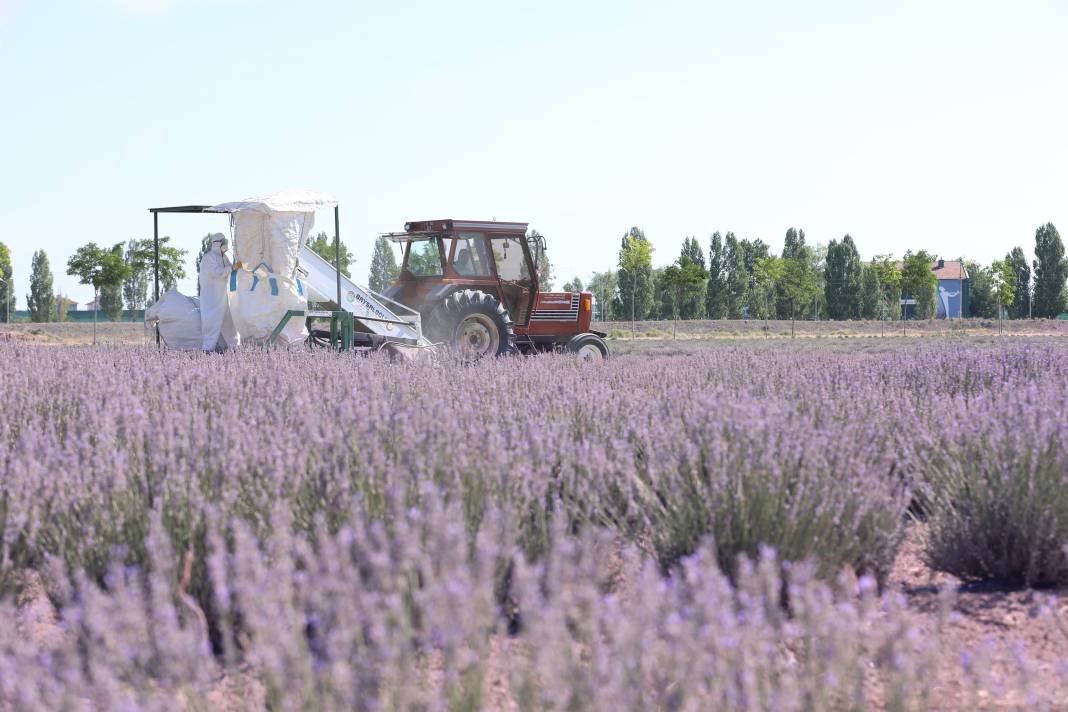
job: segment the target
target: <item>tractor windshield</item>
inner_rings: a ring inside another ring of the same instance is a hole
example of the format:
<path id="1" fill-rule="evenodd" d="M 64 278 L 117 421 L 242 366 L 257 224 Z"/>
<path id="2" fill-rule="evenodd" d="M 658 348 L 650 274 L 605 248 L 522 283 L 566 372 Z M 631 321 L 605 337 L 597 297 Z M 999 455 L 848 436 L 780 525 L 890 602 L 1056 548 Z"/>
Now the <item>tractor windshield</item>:
<path id="1" fill-rule="evenodd" d="M 442 260 L 437 238 L 431 238 L 426 240 L 410 241 L 405 262 L 405 269 L 415 277 L 439 276 L 443 274 Z"/>

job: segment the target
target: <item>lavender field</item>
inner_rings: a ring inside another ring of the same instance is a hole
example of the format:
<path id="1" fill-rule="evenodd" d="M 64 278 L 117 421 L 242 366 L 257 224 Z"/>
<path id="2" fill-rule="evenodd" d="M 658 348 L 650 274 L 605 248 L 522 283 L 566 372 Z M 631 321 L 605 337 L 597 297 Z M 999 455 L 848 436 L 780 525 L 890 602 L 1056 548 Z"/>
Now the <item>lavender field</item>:
<path id="1" fill-rule="evenodd" d="M 0 341 L 0 617 L 15 624 L 0 625 L 0 709 L 660 710 L 1063 709 L 1068 696 L 1068 611 L 1056 596 L 1068 583 L 1068 343 L 1046 338 L 709 342 L 663 353 L 634 353 L 597 365 L 562 356 L 508 358 L 481 365 L 397 365 L 383 359 L 298 351 L 189 356 L 133 346 L 63 347 Z M 973 594 L 1019 604 L 1012 611 L 1046 632 L 1040 642 L 1015 639 L 1003 620 L 962 644 L 959 630 Z M 905 555 L 928 579 L 902 582 Z"/>

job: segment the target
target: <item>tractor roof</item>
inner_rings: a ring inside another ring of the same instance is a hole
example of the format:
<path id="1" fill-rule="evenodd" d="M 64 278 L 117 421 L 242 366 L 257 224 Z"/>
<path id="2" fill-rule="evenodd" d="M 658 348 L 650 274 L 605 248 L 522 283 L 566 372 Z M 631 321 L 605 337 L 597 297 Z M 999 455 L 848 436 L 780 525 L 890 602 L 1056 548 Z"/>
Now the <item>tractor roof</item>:
<path id="1" fill-rule="evenodd" d="M 478 221 L 449 219 L 410 221 L 405 224 L 405 233 L 477 232 L 514 234 L 527 232 L 528 223 L 520 222 Z"/>

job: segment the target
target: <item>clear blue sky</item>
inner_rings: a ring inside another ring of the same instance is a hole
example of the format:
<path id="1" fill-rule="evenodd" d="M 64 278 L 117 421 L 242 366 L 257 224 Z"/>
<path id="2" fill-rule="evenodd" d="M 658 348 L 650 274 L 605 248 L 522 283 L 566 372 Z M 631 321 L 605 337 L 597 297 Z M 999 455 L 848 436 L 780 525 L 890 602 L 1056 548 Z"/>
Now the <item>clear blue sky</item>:
<path id="1" fill-rule="evenodd" d="M 1035 227 L 1052 220 L 1068 238 L 1068 2 L 602 2 L 287 2 L 243 0 L 0 0 L 0 132 L 3 142 L 0 200 L 4 241 L 12 247 L 20 308 L 25 304 L 32 252 L 43 247 L 51 258 L 57 288 L 84 303 L 92 292 L 64 274 L 68 256 L 85 241 L 109 244 L 151 234 L 150 205 L 222 202 L 293 186 L 332 191 L 341 200 L 342 236 L 357 255 L 356 275 L 364 280 L 374 236 L 418 217 L 526 220 L 547 237 L 559 280 L 612 267 L 621 235 L 633 224 L 646 229 L 659 265 L 676 259 L 683 237 L 695 234 L 705 246 L 714 229 L 763 239 L 778 250 L 789 225 L 822 243 L 850 232 L 864 256 L 917 249 L 990 261 L 1020 243 L 1030 255 Z M 195 252 L 200 234 L 226 228 L 221 218 L 167 217 L 161 229 Z"/>

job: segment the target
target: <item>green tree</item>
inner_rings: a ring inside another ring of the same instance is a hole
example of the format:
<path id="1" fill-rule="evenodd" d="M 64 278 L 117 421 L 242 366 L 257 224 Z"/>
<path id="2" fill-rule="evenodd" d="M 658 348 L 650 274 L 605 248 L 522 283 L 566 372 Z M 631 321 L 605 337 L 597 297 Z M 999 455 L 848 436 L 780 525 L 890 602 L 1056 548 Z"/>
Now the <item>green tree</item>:
<path id="1" fill-rule="evenodd" d="M 1035 252 L 1036 262 L 1034 288 L 1033 316 L 1037 318 L 1054 318 L 1065 310 L 1065 285 L 1068 278 L 1068 263 L 1065 259 L 1064 246 L 1057 230 L 1051 222 L 1036 230 L 1036 241 Z"/>
<path id="2" fill-rule="evenodd" d="M 690 302 L 700 295 L 707 279 L 707 273 L 702 265 L 694 261 L 687 255 L 683 254 L 675 263 L 664 269 L 660 280 L 666 290 L 671 296 L 672 313 L 674 321 L 673 328 L 674 339 L 681 306 Z"/>
<path id="3" fill-rule="evenodd" d="M 991 267 L 991 273 L 996 303 L 998 304 L 999 322 L 999 331 L 1003 332 L 1002 316 L 1008 307 L 1012 305 L 1015 295 L 1015 275 L 1012 265 L 1008 260 L 994 262 Z"/>
<path id="4" fill-rule="evenodd" d="M 994 318 L 998 312 L 994 290 L 994 284 L 991 269 L 969 259 L 964 264 L 969 277 L 968 284 L 968 315 L 977 318 Z"/>
<path id="5" fill-rule="evenodd" d="M 858 318 L 860 311 L 861 271 L 861 261 L 853 239 L 847 233 L 841 241 L 832 240 L 828 246 L 824 275 L 824 291 L 829 319 L 844 320 Z"/>
<path id="6" fill-rule="evenodd" d="M 889 319 L 893 315 L 901 314 L 900 300 L 902 296 L 902 273 L 896 262 L 892 261 L 892 255 L 878 255 L 872 259 L 871 265 L 878 275 L 880 285 L 882 292 L 882 302 L 880 306 L 879 319 Z"/>
<path id="7" fill-rule="evenodd" d="M 1008 311 L 1011 318 L 1016 319 L 1028 318 L 1031 314 L 1031 269 L 1023 250 L 1018 246 L 1013 248 L 1011 252 L 1006 255 L 1005 262 L 1009 264 L 1013 272 L 1014 278 L 1014 296 L 1013 303 L 1009 306 Z"/>
<path id="8" fill-rule="evenodd" d="M 308 243 L 308 247 L 331 265 L 335 265 L 335 257 L 339 255 L 340 259 L 341 274 L 351 278 L 351 264 L 356 260 L 343 241 L 340 242 L 340 250 L 335 249 L 335 237 L 328 237 L 325 232 L 320 232 Z M 199 258 L 196 266 L 199 273 Z M 210 250 L 210 236 L 207 243 Z M 248 267 L 255 267 L 253 264 Z M 335 254 L 336 250 L 339 254 Z"/>
<path id="9" fill-rule="evenodd" d="M 776 313 L 777 303 L 777 287 L 783 275 L 784 265 L 782 258 L 772 255 L 768 255 L 756 260 L 753 273 L 754 277 L 755 293 L 759 296 L 756 301 L 757 317 L 765 319 L 765 332 L 768 332 L 767 320 Z"/>
<path id="10" fill-rule="evenodd" d="M 616 312 L 624 314 L 629 314 L 633 323 L 637 319 L 644 319 L 652 309 L 655 294 L 652 276 L 652 259 L 653 247 L 641 229 L 633 226 L 623 237 L 619 253 L 617 278 L 618 288 L 618 302 Z"/>
<path id="11" fill-rule="evenodd" d="M 818 242 L 816 245 L 806 250 L 806 254 L 809 261 L 809 269 L 816 288 L 810 299 L 812 307 L 811 315 L 815 318 L 827 318 L 826 303 L 826 285 L 825 276 L 827 252 L 827 246 Z"/>
<path id="12" fill-rule="evenodd" d="M 703 284 L 702 289 L 686 298 L 684 302 L 679 305 L 679 316 L 683 319 L 700 319 L 705 317 L 705 290 Z M 686 237 L 680 253 L 680 260 L 684 257 L 688 259 L 690 263 L 700 268 L 707 275 L 705 255 L 697 239 L 693 237 Z"/>
<path id="13" fill-rule="evenodd" d="M 680 256 L 688 257 L 693 264 L 697 265 L 702 269 L 706 269 L 706 263 L 704 253 L 698 241 L 695 237 L 687 237 L 684 240 Z"/>
<path id="14" fill-rule="evenodd" d="M 753 240 L 743 239 L 739 241 L 739 248 L 743 257 L 744 270 L 747 278 L 745 292 L 742 303 L 743 314 L 748 318 L 761 318 L 761 306 L 763 299 L 757 287 L 755 271 L 757 263 L 769 256 L 770 252 L 769 246 L 757 237 Z"/>
<path id="15" fill-rule="evenodd" d="M 123 298 L 127 309 L 132 310 L 137 310 L 145 308 L 148 298 L 148 278 L 149 266 L 145 265 L 141 259 L 141 245 L 139 240 L 129 240 L 126 245 L 124 258 L 131 269 L 130 274 L 124 281 L 122 287 Z"/>
<path id="16" fill-rule="evenodd" d="M 882 287 L 879 276 L 879 271 L 874 264 L 862 264 L 861 271 L 859 302 L 859 318 L 870 320 L 879 318 L 882 312 L 881 308 L 882 302 Z"/>
<path id="17" fill-rule="evenodd" d="M 124 257 L 132 272 L 123 283 L 123 294 L 129 309 L 140 309 L 152 302 L 147 289 L 154 281 L 154 239 L 132 240 L 128 243 Z M 159 237 L 159 274 L 161 295 L 166 292 L 175 289 L 179 280 L 186 277 L 185 261 L 188 251 L 174 247 L 169 244 L 172 239 L 168 236 Z M 201 249 L 196 259 L 196 268 L 198 273 L 201 258 L 210 247 L 210 233 L 202 240 Z"/>
<path id="18" fill-rule="evenodd" d="M 743 317 L 749 283 L 749 274 L 746 269 L 746 251 L 733 232 L 727 232 L 724 239 L 722 275 L 726 290 L 726 305 L 727 319 L 738 319 Z"/>
<path id="19" fill-rule="evenodd" d="M 4 280 L 0 284 L 0 318 L 9 319 L 16 310 L 16 300 L 13 282 L 13 271 L 10 250 L 6 244 L 0 242 L 0 279 Z"/>
<path id="20" fill-rule="evenodd" d="M 806 246 L 804 231 L 790 227 L 786 232 L 783 250 L 781 255 L 782 259 L 798 259 L 805 258 L 809 250 Z M 777 300 L 776 313 L 778 318 L 782 319 L 789 318 L 791 306 L 783 288 L 780 284 L 777 288 Z"/>
<path id="21" fill-rule="evenodd" d="M 123 285 L 132 272 L 132 268 L 126 263 L 123 243 L 118 243 L 109 250 L 109 257 L 118 259 L 128 268 L 121 280 L 103 285 L 100 289 L 100 307 L 112 322 L 117 322 L 121 320 L 123 307 Z"/>
<path id="22" fill-rule="evenodd" d="M 392 244 L 388 238 L 381 236 L 375 241 L 368 277 L 368 286 L 372 291 L 382 293 L 397 277 L 400 269 L 396 259 L 396 255 Z"/>
<path id="23" fill-rule="evenodd" d="M 708 266 L 708 279 L 705 296 L 705 309 L 707 317 L 711 319 L 722 319 L 726 317 L 728 312 L 727 286 L 725 281 L 724 268 L 724 245 L 720 234 L 717 230 L 711 237 Z"/>
<path id="24" fill-rule="evenodd" d="M 167 236 L 159 238 L 159 275 L 161 294 L 177 288 L 178 281 L 187 277 L 185 262 L 188 250 L 175 247 L 169 244 L 171 238 Z M 150 258 L 145 265 L 147 269 L 152 270 L 152 263 Z M 151 240 L 143 241 L 151 246 Z"/>
<path id="25" fill-rule="evenodd" d="M 584 291 L 584 287 L 581 279 L 577 276 L 564 283 L 562 288 L 564 292 L 577 293 Z"/>
<path id="26" fill-rule="evenodd" d="M 905 253 L 901 275 L 901 287 L 905 295 L 916 300 L 915 316 L 919 319 L 928 319 L 933 318 L 935 311 L 935 305 L 937 278 L 932 268 L 933 259 L 924 249 L 912 254 L 911 250 Z"/>
<path id="27" fill-rule="evenodd" d="M 781 273 L 779 284 L 783 289 L 789 306 L 788 311 L 791 322 L 791 337 L 795 336 L 795 319 L 800 310 L 805 309 L 809 303 L 819 291 L 819 286 L 814 277 L 810 259 L 804 255 L 800 257 L 782 260 Z"/>
<path id="28" fill-rule="evenodd" d="M 30 313 L 31 321 L 38 323 L 51 321 L 55 315 L 55 299 L 53 279 L 48 258 L 43 249 L 33 253 L 30 282 L 30 291 L 27 297 L 27 303 Z"/>
<path id="29" fill-rule="evenodd" d="M 653 298 L 650 310 L 644 318 L 651 320 L 671 319 L 673 311 L 672 302 L 673 297 L 668 288 L 666 282 L 663 281 L 664 267 L 654 267 L 652 271 L 651 278 L 653 286 Z"/>
<path id="30" fill-rule="evenodd" d="M 610 321 L 616 316 L 612 309 L 613 303 L 616 299 L 618 286 L 616 273 L 611 271 L 594 273 L 589 284 L 589 291 L 593 294 L 599 310 L 598 315 L 598 321 Z"/>
<path id="31" fill-rule="evenodd" d="M 121 289 L 122 284 L 132 270 L 123 258 L 122 244 L 120 243 L 110 250 L 103 249 L 91 242 L 77 250 L 67 263 L 67 274 L 79 277 L 80 283 L 94 286 L 94 300 L 99 304 L 101 291 L 107 288 Z M 98 311 L 94 308 L 94 344 L 95 342 L 95 327 Z M 121 307 L 121 297 L 119 301 Z"/>
<path id="32" fill-rule="evenodd" d="M 784 246 L 782 256 L 785 259 L 796 259 L 801 257 L 805 254 L 806 246 L 805 235 L 805 231 L 789 227 L 784 238 Z"/>
<path id="33" fill-rule="evenodd" d="M 739 247 L 743 256 L 744 265 L 746 274 L 751 277 L 754 273 L 757 262 L 770 254 L 769 246 L 760 239 L 757 238 L 752 240 L 745 239 L 739 240 Z"/>

